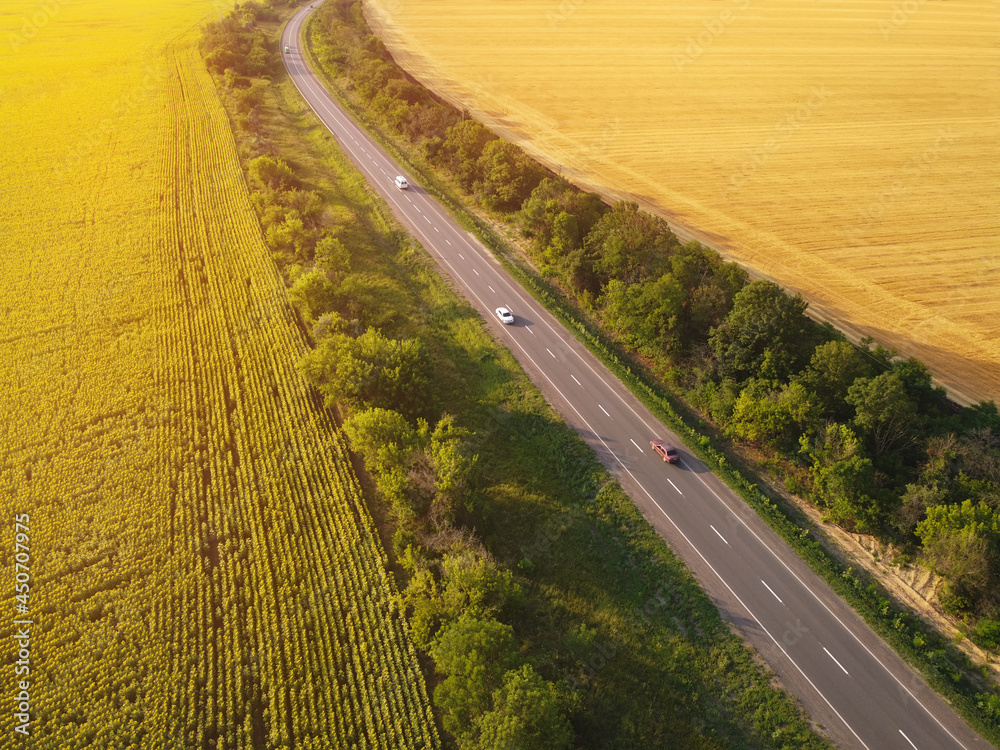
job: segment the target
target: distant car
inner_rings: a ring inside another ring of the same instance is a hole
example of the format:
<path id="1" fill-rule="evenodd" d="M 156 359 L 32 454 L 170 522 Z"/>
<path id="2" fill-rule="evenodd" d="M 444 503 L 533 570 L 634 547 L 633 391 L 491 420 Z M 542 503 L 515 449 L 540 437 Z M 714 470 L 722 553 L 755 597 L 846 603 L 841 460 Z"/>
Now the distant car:
<path id="1" fill-rule="evenodd" d="M 512 325 L 514 322 L 514 317 L 511 311 L 505 307 L 496 307 L 495 313 L 501 322 L 507 325 Z"/>
<path id="2" fill-rule="evenodd" d="M 405 177 L 401 176 L 397 176 L 395 179 L 395 184 L 398 189 L 408 189 L 408 183 Z"/>
<path id="3" fill-rule="evenodd" d="M 674 463 L 678 463 L 680 459 L 679 451 L 673 446 L 660 440 L 654 440 L 649 442 L 655 453 L 661 456 L 665 462 Z"/>
<path id="4" fill-rule="evenodd" d="M 290 51 L 290 49 L 289 45 L 286 44 L 284 50 L 284 51 L 287 55 Z"/>

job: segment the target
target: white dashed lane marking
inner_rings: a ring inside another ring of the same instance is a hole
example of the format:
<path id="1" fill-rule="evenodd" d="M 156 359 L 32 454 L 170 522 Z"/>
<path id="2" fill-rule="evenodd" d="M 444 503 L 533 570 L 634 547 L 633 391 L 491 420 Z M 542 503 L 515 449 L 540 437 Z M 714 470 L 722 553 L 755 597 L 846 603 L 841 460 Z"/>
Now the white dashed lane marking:
<path id="1" fill-rule="evenodd" d="M 825 646 L 823 649 L 844 673 L 844 674 L 849 676 L 849 674 L 843 666 L 829 651 Z"/>
<path id="2" fill-rule="evenodd" d="M 761 582 L 767 589 L 779 602 L 779 603 L 783 603 L 781 599 L 778 596 L 765 581 L 761 580 Z"/>
<path id="3" fill-rule="evenodd" d="M 721 540 L 729 546 L 730 546 L 728 542 L 725 538 L 714 526 L 710 524 L 710 526 L 714 532 L 718 535 Z"/>

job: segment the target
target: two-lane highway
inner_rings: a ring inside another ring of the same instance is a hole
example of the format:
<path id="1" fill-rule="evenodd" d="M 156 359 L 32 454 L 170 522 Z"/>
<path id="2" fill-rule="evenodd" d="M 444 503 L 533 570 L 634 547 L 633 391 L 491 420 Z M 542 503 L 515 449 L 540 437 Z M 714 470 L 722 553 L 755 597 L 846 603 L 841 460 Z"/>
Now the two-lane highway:
<path id="1" fill-rule="evenodd" d="M 288 22 L 281 41 L 287 70 L 305 99 L 394 212 L 493 327 L 497 337 L 509 347 L 552 404 L 599 455 L 650 522 L 695 573 L 727 619 L 734 623 L 816 721 L 841 747 L 911 750 L 967 749 L 989 747 L 881 641 L 841 599 L 795 555 L 783 541 L 698 460 L 683 451 L 680 465 L 667 465 L 648 447 L 652 438 L 679 444 L 674 436 L 570 334 L 517 284 L 476 239 L 466 232 L 336 104 L 307 65 L 300 51 L 302 28 L 311 8 L 305 7 Z M 515 325 L 502 325 L 493 312 L 500 306 L 508 307 L 515 315 Z M 397 189 L 395 176 L 406 175 L 410 188 Z"/>

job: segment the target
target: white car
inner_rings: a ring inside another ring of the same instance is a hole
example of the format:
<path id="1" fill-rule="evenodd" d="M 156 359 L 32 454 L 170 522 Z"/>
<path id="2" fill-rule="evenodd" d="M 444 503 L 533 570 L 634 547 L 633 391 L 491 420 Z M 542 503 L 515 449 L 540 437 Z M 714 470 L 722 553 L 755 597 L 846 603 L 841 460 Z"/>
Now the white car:
<path id="1" fill-rule="evenodd" d="M 512 325 L 514 322 L 514 317 L 511 311 L 505 307 L 496 307 L 495 313 L 501 322 L 507 325 Z"/>
<path id="2" fill-rule="evenodd" d="M 395 184 L 397 188 L 402 189 L 408 189 L 408 183 L 405 177 L 401 176 L 397 176 L 395 179 Z"/>

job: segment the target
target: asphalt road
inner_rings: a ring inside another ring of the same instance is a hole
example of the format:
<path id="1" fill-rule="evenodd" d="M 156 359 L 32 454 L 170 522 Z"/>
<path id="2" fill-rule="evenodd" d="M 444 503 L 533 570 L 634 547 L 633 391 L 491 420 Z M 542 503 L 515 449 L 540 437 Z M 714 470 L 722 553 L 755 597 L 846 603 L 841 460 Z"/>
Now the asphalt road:
<path id="1" fill-rule="evenodd" d="M 695 574 L 727 619 L 733 622 L 812 717 L 840 747 L 874 750 L 939 750 L 943 748 L 985 748 L 991 746 L 968 727 L 767 525 L 684 447 L 619 381 L 502 269 L 486 249 L 465 231 L 338 106 L 308 67 L 300 50 L 301 30 L 310 10 L 307 5 L 288 22 L 281 41 L 286 68 L 302 95 L 403 224 L 423 245 L 519 360 L 525 370 L 570 425 L 576 429 L 618 479 L 645 516 Z M 651 439 L 663 439 L 681 447 L 682 461 L 677 465 L 664 464 L 650 449 Z M 503 305 L 515 313 L 514 325 L 502 325 L 493 311 Z M 401 191 L 393 184 L 397 175 L 407 176 L 410 188 Z"/>

